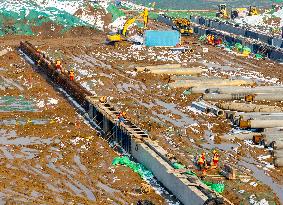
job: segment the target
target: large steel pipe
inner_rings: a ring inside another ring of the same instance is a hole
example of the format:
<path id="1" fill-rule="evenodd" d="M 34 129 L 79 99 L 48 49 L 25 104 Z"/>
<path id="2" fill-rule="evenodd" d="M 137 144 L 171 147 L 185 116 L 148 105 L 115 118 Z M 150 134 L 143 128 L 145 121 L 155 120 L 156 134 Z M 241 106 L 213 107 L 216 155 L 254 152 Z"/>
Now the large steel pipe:
<path id="1" fill-rule="evenodd" d="M 276 113 L 283 112 L 283 110 L 282 108 L 277 106 L 259 105 L 253 104 L 242 103 L 228 102 L 230 103 L 224 102 L 226 103 L 218 103 L 217 106 L 222 109 L 227 110 L 243 112 L 265 112 Z"/>
<path id="2" fill-rule="evenodd" d="M 246 121 L 240 121 L 240 128 L 265 128 L 282 127 L 283 125 L 283 120 L 248 120 Z"/>
<path id="3" fill-rule="evenodd" d="M 283 155 L 282 157 L 274 159 L 274 165 L 277 167 L 283 167 Z"/>
<path id="4" fill-rule="evenodd" d="M 215 86 L 222 85 L 220 86 L 228 85 L 226 86 L 235 85 L 253 85 L 254 83 L 253 81 L 249 80 L 231 80 L 223 79 L 221 80 L 210 80 L 203 82 L 205 81 L 199 81 L 195 80 L 195 81 L 188 80 L 178 81 L 171 83 L 169 83 L 169 87 L 172 88 L 187 88 L 196 87 L 203 86 L 201 87 L 210 86 Z"/>
<path id="5" fill-rule="evenodd" d="M 224 87 L 207 89 L 206 92 L 206 93 L 210 93 L 235 94 L 240 94 L 238 93 L 245 94 L 251 94 L 270 93 L 279 93 L 277 92 L 283 93 L 283 86 L 265 86 L 253 87 L 255 88 L 247 87 L 234 86 L 230 87 Z"/>

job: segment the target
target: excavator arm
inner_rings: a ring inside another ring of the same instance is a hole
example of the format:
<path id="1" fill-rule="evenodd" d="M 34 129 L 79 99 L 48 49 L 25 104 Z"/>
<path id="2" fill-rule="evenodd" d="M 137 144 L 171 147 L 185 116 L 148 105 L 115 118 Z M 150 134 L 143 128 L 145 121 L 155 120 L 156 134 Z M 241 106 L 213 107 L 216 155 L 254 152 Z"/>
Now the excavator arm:
<path id="1" fill-rule="evenodd" d="M 126 33 L 128 29 L 139 17 L 143 17 L 144 23 L 144 28 L 147 28 L 148 18 L 148 11 L 147 9 L 143 9 L 145 10 L 140 14 L 132 18 L 127 20 L 124 25 L 123 27 L 122 34 L 124 36 L 126 36 Z"/>

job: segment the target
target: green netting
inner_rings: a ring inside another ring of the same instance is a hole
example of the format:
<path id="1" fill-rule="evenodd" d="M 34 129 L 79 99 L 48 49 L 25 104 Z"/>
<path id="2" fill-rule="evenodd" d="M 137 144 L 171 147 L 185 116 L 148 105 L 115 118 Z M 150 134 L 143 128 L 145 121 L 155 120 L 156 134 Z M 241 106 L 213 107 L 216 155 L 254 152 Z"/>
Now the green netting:
<path id="1" fill-rule="evenodd" d="M 11 96 L 2 96 L 4 97 L 0 97 L 0 112 L 4 112 L 21 111 L 28 111 L 32 112 L 36 111 L 32 102 L 28 101 L 22 96 L 17 97 Z"/>
<path id="2" fill-rule="evenodd" d="M 153 178 L 153 176 L 152 172 L 151 172 L 145 168 L 142 164 L 136 163 L 130 160 L 127 156 L 122 156 L 124 157 L 117 157 L 113 159 L 112 165 L 116 166 L 117 165 L 124 165 L 128 167 L 140 175 L 142 179 L 149 179 Z"/>
<path id="3" fill-rule="evenodd" d="M 112 14 L 112 22 L 113 22 L 118 18 L 126 15 L 125 14 L 125 13 L 117 8 L 114 4 L 110 4 L 107 8 L 107 11 Z"/>
<path id="4" fill-rule="evenodd" d="M 203 36 L 200 36 L 198 40 L 201 41 L 206 41 L 207 37 L 206 35 L 201 35 Z"/>
<path id="5" fill-rule="evenodd" d="M 179 163 L 176 162 L 171 165 L 176 169 L 183 169 L 187 168 L 183 165 Z M 192 171 L 186 171 L 185 173 L 189 175 L 193 175 L 196 176 L 196 174 Z"/>
<path id="6" fill-rule="evenodd" d="M 51 22 L 57 25 L 61 25 L 63 27 L 62 32 L 66 31 L 74 27 L 81 26 L 85 26 L 94 28 L 95 27 L 70 14 L 62 10 L 55 8 L 51 7 L 45 8 L 25 8 L 23 7 L 17 12 L 12 11 L 5 8 L 0 8 L 0 24 L 2 25 L 0 28 L 0 36 L 7 34 L 30 35 L 37 34 L 32 31 L 32 27 L 40 26 L 44 23 Z"/>
<path id="7" fill-rule="evenodd" d="M 157 19 L 159 15 L 158 13 L 153 12 L 149 12 L 149 18 L 152 19 Z"/>
<path id="8" fill-rule="evenodd" d="M 225 185 L 221 183 L 214 183 L 206 181 L 201 181 L 213 190 L 218 193 L 222 193 L 224 191 L 225 187 Z"/>
<path id="9" fill-rule="evenodd" d="M 264 57 L 260 54 L 255 54 L 255 58 L 258 59 L 262 59 Z"/>

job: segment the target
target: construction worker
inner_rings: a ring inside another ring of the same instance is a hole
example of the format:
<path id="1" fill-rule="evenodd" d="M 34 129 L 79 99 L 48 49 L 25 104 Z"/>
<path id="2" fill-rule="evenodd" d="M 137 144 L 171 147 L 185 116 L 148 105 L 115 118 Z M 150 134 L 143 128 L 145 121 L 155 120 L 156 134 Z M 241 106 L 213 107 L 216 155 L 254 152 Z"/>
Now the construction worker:
<path id="1" fill-rule="evenodd" d="M 216 150 L 213 150 L 213 156 L 212 163 L 211 167 L 216 168 L 218 167 L 219 157 L 219 155 Z"/>
<path id="2" fill-rule="evenodd" d="M 123 123 L 125 122 L 126 114 L 126 112 L 120 112 L 118 116 L 118 124 Z"/>
<path id="3" fill-rule="evenodd" d="M 211 40 L 211 35 L 209 33 L 207 36 L 207 43 L 210 44 Z"/>
<path id="4" fill-rule="evenodd" d="M 101 98 L 100 96 L 99 102 L 102 103 L 106 103 L 107 101 L 107 97 L 106 96 L 102 96 Z"/>
<path id="5" fill-rule="evenodd" d="M 200 169 L 200 170 L 204 170 L 206 166 L 206 161 L 205 152 L 203 152 L 199 157 L 197 163 Z"/>
<path id="6" fill-rule="evenodd" d="M 215 39 L 214 35 L 211 35 L 211 40 L 210 44 L 213 45 L 216 43 L 214 41 Z"/>
<path id="7" fill-rule="evenodd" d="M 56 61 L 55 68 L 56 66 L 56 71 L 59 73 L 61 73 L 62 67 L 61 62 L 58 58 Z"/>
<path id="8" fill-rule="evenodd" d="M 69 74 L 70 80 L 70 81 L 74 81 L 74 77 L 75 75 L 74 76 L 74 71 L 75 70 L 71 69 Z"/>

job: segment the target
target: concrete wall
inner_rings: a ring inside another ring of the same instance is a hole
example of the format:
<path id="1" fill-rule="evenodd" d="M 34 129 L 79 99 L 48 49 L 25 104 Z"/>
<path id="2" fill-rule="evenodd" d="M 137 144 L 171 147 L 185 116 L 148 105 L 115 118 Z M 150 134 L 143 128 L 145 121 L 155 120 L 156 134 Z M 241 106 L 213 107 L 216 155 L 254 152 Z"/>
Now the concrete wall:
<path id="1" fill-rule="evenodd" d="M 203 205 L 208 198 L 199 190 L 194 186 L 185 185 L 190 182 L 186 179 L 177 177 L 181 174 L 176 174 L 168 173 L 168 170 L 172 170 L 172 167 L 152 150 L 144 143 L 140 143 L 136 140 L 132 140 L 131 153 L 134 158 L 141 163 L 147 168 L 152 171 L 155 177 L 169 190 L 185 205 Z"/>

